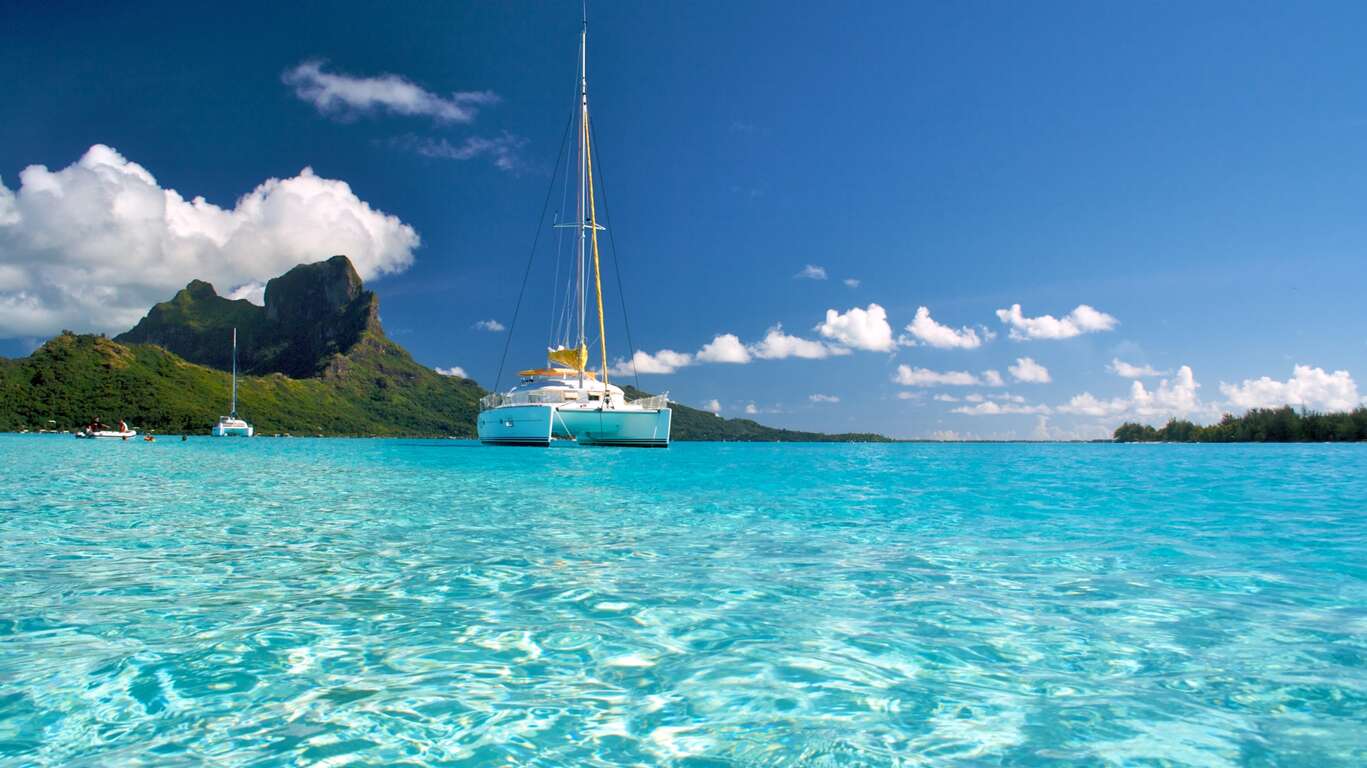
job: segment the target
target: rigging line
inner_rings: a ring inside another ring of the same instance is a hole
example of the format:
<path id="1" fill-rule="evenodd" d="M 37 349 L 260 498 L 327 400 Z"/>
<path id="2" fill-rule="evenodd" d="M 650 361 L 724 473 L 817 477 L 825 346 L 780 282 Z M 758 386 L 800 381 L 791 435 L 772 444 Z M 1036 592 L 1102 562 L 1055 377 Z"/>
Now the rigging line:
<path id="1" fill-rule="evenodd" d="M 560 347 L 569 347 L 569 310 L 571 302 L 571 287 L 573 280 L 567 279 L 563 296 L 557 296 L 559 266 L 565 261 L 564 250 L 567 229 L 561 228 L 557 231 L 556 257 L 557 261 L 557 280 L 552 285 L 552 315 L 554 319 L 556 301 L 560 301 L 560 313 L 558 322 L 554 321 L 552 345 L 558 341 Z M 562 196 L 559 209 L 562 213 L 567 210 L 569 171 L 567 162 L 563 181 Z M 575 98 L 576 106 L 572 107 L 571 114 L 577 109 L 578 90 L 576 81 Z M 560 171 L 557 166 L 555 172 Z"/>
<path id="2" fill-rule="evenodd" d="M 548 348 L 552 347 L 554 343 L 556 314 L 554 286 L 558 285 L 558 279 L 560 264 L 560 252 L 557 246 L 554 279 L 552 285 L 552 300 L 550 304 L 548 337 L 547 344 Z M 559 213 L 558 209 L 553 216 L 553 225 L 559 225 Z"/>
<path id="3" fill-rule="evenodd" d="M 608 236 L 621 306 L 626 338 L 628 342 L 632 371 L 636 389 L 640 389 L 635 357 L 636 349 L 632 340 L 621 275 L 620 261 L 615 244 L 614 227 L 608 227 Z M 596 137 L 595 123 L 590 119 L 589 124 L 591 137 L 594 144 L 599 146 L 598 169 L 598 186 L 604 198 L 605 220 L 612 223 L 601 154 L 601 145 Z"/>
<path id="4" fill-rule="evenodd" d="M 545 214 L 549 207 L 549 203 L 554 189 L 554 171 L 537 221 L 535 235 L 530 251 L 514 311 L 505 341 L 505 345 L 501 357 L 495 384 L 493 391 L 497 393 L 501 384 L 501 378 L 507 356 L 515 330 L 517 321 L 534 258 L 535 251 L 540 239 Z M 558 168 L 566 146 L 570 128 L 573 123 L 574 114 L 567 121 L 555 167 Z"/>
<path id="5" fill-rule="evenodd" d="M 553 343 L 558 342 L 558 346 L 568 349 L 570 334 L 570 310 L 572 302 L 572 290 L 574 282 L 573 278 L 567 279 L 562 297 L 557 295 L 558 277 L 557 282 L 552 284 L 552 294 L 553 313 L 555 302 L 560 301 L 560 316 L 555 325 Z M 559 210 L 562 214 L 568 210 L 568 184 L 571 177 L 568 158 L 565 165 L 560 205 Z M 558 231 L 556 248 L 557 268 L 565 261 L 564 250 L 568 229 L 563 229 L 563 223 Z M 580 84 L 577 71 L 573 80 L 571 118 L 579 108 Z M 558 173 L 560 169 L 558 164 L 553 173 Z M 567 276 L 572 272 L 567 268 Z"/>
<path id="6" fill-rule="evenodd" d="M 547 344 L 551 349 L 562 339 L 568 339 L 568 331 L 566 327 L 569 296 L 567 288 L 563 297 L 558 295 L 559 282 L 558 276 L 564 260 L 565 230 L 559 226 L 563 222 L 557 221 L 556 236 L 556 280 L 552 283 L 551 298 L 551 337 Z M 565 175 L 562 196 L 557 214 L 557 219 L 566 209 L 569 175 L 567 170 Z M 566 342 L 559 346 L 567 346 Z"/>

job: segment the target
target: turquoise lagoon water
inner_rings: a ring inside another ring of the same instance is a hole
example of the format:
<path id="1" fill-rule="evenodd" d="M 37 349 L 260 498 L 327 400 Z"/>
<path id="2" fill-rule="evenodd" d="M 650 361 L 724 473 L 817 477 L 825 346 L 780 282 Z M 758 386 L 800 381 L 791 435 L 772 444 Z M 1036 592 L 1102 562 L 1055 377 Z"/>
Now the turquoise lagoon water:
<path id="1" fill-rule="evenodd" d="M 1367 446 L 855 445 L 677 444 L 669 450 L 483 448 L 453 441 L 287 440 L 91 443 L 66 437 L 0 436 L 0 762 L 9 765 L 656 765 L 1359 765 L 1367 760 Z"/>

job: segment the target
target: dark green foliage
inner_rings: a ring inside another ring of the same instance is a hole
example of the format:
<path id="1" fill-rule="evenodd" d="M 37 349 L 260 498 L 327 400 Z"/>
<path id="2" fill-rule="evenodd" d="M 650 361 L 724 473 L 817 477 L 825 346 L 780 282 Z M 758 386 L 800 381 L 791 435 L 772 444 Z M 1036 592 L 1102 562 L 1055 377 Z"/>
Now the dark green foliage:
<path id="1" fill-rule="evenodd" d="M 154 345 L 124 345 L 99 336 L 65 334 L 53 338 L 28 358 L 0 361 L 0 430 L 79 428 L 97 416 L 108 422 L 124 419 L 140 431 L 205 434 L 229 406 L 229 373 L 190 363 Z M 276 433 L 346 435 L 472 435 L 481 389 L 473 380 L 442 376 L 414 362 L 403 349 L 381 336 L 365 335 L 347 354 L 334 356 L 320 377 L 296 380 L 280 374 L 239 377 L 239 413 L 264 434 Z"/>
<path id="2" fill-rule="evenodd" d="M 798 431 L 767 427 L 748 419 L 726 419 L 706 411 L 671 402 L 672 416 L 671 439 L 677 441 L 747 441 L 790 442 L 890 442 L 889 438 L 876 434 L 862 433 L 828 434 Z M 628 385 L 624 390 L 628 400 L 650 395 Z"/>
<path id="3" fill-rule="evenodd" d="M 1252 409 L 1240 418 L 1226 413 L 1218 424 L 1200 426 L 1184 420 L 1173 419 L 1160 429 L 1133 423 L 1126 423 L 1115 429 L 1114 438 L 1117 442 L 1342 442 L 1367 441 L 1367 407 L 1360 407 L 1350 412 L 1336 413 L 1298 412 L 1289 406 L 1272 409 Z"/>

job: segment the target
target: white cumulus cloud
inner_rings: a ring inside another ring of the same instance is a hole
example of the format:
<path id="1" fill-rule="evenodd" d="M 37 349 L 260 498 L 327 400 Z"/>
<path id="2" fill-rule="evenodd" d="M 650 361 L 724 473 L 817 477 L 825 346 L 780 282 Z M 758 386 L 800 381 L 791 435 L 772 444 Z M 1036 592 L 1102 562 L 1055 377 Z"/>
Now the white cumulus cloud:
<path id="1" fill-rule="evenodd" d="M 1184 364 L 1178 370 L 1174 378 L 1161 380 L 1156 390 L 1152 392 L 1147 391 L 1142 382 L 1134 381 L 1131 385 L 1131 397 L 1136 413 L 1142 416 L 1178 416 L 1185 417 L 1206 409 L 1199 399 L 1197 391 L 1200 385 L 1195 382 L 1192 369 Z"/>
<path id="2" fill-rule="evenodd" d="M 668 374 L 687 366 L 702 363 L 721 363 L 744 364 L 756 359 L 784 359 L 792 357 L 807 359 L 821 359 L 833 356 L 851 354 L 850 348 L 790 335 L 784 332 L 781 324 L 769 329 L 763 339 L 747 346 L 734 333 L 719 334 L 693 354 L 666 349 L 652 354 L 642 351 L 635 352 L 631 361 L 619 359 L 611 369 L 611 373 L 618 376 L 632 373 L 632 360 L 638 374 Z"/>
<path id="3" fill-rule="evenodd" d="M 885 309 L 876 303 L 870 303 L 866 309 L 855 307 L 842 314 L 833 309 L 827 309 L 825 321 L 816 326 L 816 330 L 824 337 L 855 349 L 871 351 L 891 351 L 895 346 Z"/>
<path id="4" fill-rule="evenodd" d="M 430 91 L 399 75 L 385 74 L 369 77 L 358 77 L 336 72 L 326 71 L 324 63 L 319 61 L 305 61 L 282 74 L 282 81 L 292 88 L 297 97 L 312 104 L 323 114 L 344 118 L 383 111 L 406 116 L 427 116 L 446 123 L 470 123 L 480 107 L 498 102 L 497 95 L 489 91 L 466 91 L 441 95 Z"/>
<path id="5" fill-rule="evenodd" d="M 836 403 L 840 402 L 840 397 L 834 395 L 818 394 L 809 395 L 809 401 L 816 403 Z"/>
<path id="6" fill-rule="evenodd" d="M 743 364 L 751 362 L 751 353 L 736 335 L 728 333 L 717 335 L 713 340 L 702 347 L 696 355 L 696 361 L 701 362 Z"/>
<path id="7" fill-rule="evenodd" d="M 1008 371 L 1016 381 L 1026 383 L 1050 383 L 1051 377 L 1047 368 L 1028 357 L 1017 358 L 1016 364 L 1008 366 Z"/>
<path id="8" fill-rule="evenodd" d="M 977 416 L 1026 414 L 1047 414 L 1052 411 L 1047 405 L 1028 405 L 1013 403 L 1001 403 L 994 401 L 986 401 L 970 406 L 965 405 L 950 410 L 951 412 L 968 415 Z"/>
<path id="9" fill-rule="evenodd" d="M 703 409 L 714 414 L 719 414 L 722 409 L 721 403 L 717 399 L 713 399 L 704 404 Z"/>
<path id="10" fill-rule="evenodd" d="M 1347 370 L 1340 370 L 1329 373 L 1320 368 L 1306 365 L 1295 365 L 1290 380 L 1278 381 L 1265 376 L 1257 379 L 1248 379 L 1237 385 L 1222 382 L 1219 389 L 1232 406 L 1245 409 L 1256 408 L 1272 408 L 1290 405 L 1334 412 L 1352 410 L 1363 403 L 1356 384 Z"/>
<path id="11" fill-rule="evenodd" d="M 663 349 L 653 354 L 641 350 L 637 350 L 630 361 L 618 359 L 615 365 L 611 367 L 610 374 L 620 376 L 636 374 L 667 374 L 675 372 L 679 368 L 686 367 L 694 361 L 692 355 L 667 349 Z"/>
<path id="12" fill-rule="evenodd" d="M 235 300 L 240 300 L 244 299 L 259 306 L 264 306 L 265 282 L 251 282 L 239 286 L 228 293 L 227 298 Z"/>
<path id="13" fill-rule="evenodd" d="M 1130 408 L 1131 403 L 1123 398 L 1116 398 L 1109 400 L 1102 400 L 1087 392 L 1073 396 L 1066 404 L 1057 407 L 1060 412 L 1096 417 L 1117 415 L 1124 412 Z"/>
<path id="14" fill-rule="evenodd" d="M 439 367 L 433 369 L 439 374 L 446 376 L 450 376 L 464 378 L 469 378 L 465 370 L 460 365 L 447 368 Z"/>
<path id="15" fill-rule="evenodd" d="M 1162 376 L 1168 372 L 1158 370 L 1149 365 L 1136 365 L 1125 362 L 1118 358 L 1114 358 L 1107 367 L 1108 371 L 1124 378 L 1136 379 L 1141 378 Z"/>
<path id="16" fill-rule="evenodd" d="M 822 342 L 789 335 L 783 332 L 781 325 L 777 325 L 767 331 L 765 338 L 750 347 L 751 354 L 762 359 L 784 359 L 790 357 L 809 359 L 821 359 L 834 355 L 849 354 L 849 350 L 829 345 Z"/>
<path id="17" fill-rule="evenodd" d="M 0 337 L 50 335 L 62 329 L 120 332 L 134 325 L 154 302 L 165 300 L 193 278 L 208 280 L 224 293 L 274 277 L 294 266 L 345 253 L 364 280 L 409 268 L 420 239 L 412 227 L 362 201 L 346 182 L 318 177 L 307 167 L 296 177 L 266 180 L 236 201 L 230 210 L 160 186 L 149 171 L 106 145 L 94 145 L 72 165 L 55 171 L 35 164 L 20 172 L 18 189 L 10 191 L 0 179 Z"/>
<path id="18" fill-rule="evenodd" d="M 895 383 L 905 386 L 931 387 L 936 386 L 978 386 L 985 384 L 985 379 L 966 371 L 947 371 L 941 372 L 919 367 L 914 367 L 903 364 L 899 365 L 893 379 Z"/>
<path id="19" fill-rule="evenodd" d="M 857 288 L 861 285 L 861 280 L 857 278 L 850 277 L 843 279 L 843 283 L 848 287 L 853 288 Z"/>
<path id="20" fill-rule="evenodd" d="M 507 329 L 502 323 L 495 319 L 489 319 L 487 320 L 481 320 L 474 323 L 473 328 L 479 330 L 491 332 L 501 332 Z"/>
<path id="21" fill-rule="evenodd" d="M 794 278 L 802 279 L 823 280 L 827 280 L 827 273 L 824 267 L 808 264 L 804 268 L 794 275 Z"/>
<path id="22" fill-rule="evenodd" d="M 1200 386 L 1195 380 L 1191 366 L 1182 365 L 1172 379 L 1162 379 L 1155 390 L 1149 391 L 1141 381 L 1132 381 L 1129 398 L 1119 397 L 1107 400 L 1098 398 L 1087 392 L 1074 396 L 1066 403 L 1057 407 L 1057 412 L 1098 417 L 1111 417 L 1123 415 L 1149 420 L 1158 420 L 1175 417 L 1185 418 L 1204 415 L 1215 415 L 1213 405 L 1201 402 L 1197 392 Z"/>
<path id="23" fill-rule="evenodd" d="M 1060 319 L 1048 314 L 1033 318 L 1024 316 L 1020 304 L 1014 304 L 1008 309 L 998 309 L 996 313 L 1000 320 L 1010 327 L 1010 338 L 1020 341 L 1027 340 L 1068 339 L 1085 333 L 1112 330 L 1118 323 L 1116 318 L 1083 303 Z"/>
<path id="24" fill-rule="evenodd" d="M 957 330 L 949 326 L 938 323 L 931 316 L 928 307 L 922 306 L 917 309 L 913 322 L 905 327 L 907 331 L 924 343 L 937 348 L 949 348 L 972 349 L 980 346 L 983 342 L 976 331 L 966 326 Z"/>
<path id="25" fill-rule="evenodd" d="M 759 413 L 759 409 L 757 407 L 755 403 L 752 402 L 747 404 L 744 408 L 744 413 L 748 415 L 755 415 Z"/>

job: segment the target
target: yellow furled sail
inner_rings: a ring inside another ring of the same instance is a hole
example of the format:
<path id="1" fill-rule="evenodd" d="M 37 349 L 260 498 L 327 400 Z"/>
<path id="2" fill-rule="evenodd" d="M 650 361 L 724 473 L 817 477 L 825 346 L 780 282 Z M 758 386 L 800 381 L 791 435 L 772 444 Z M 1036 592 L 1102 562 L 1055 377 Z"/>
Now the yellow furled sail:
<path id="1" fill-rule="evenodd" d="M 548 350 L 548 359 L 553 363 L 559 363 L 567 366 L 577 371 L 585 370 L 588 358 L 588 347 L 582 344 L 577 348 L 570 348 L 562 347 Z"/>

